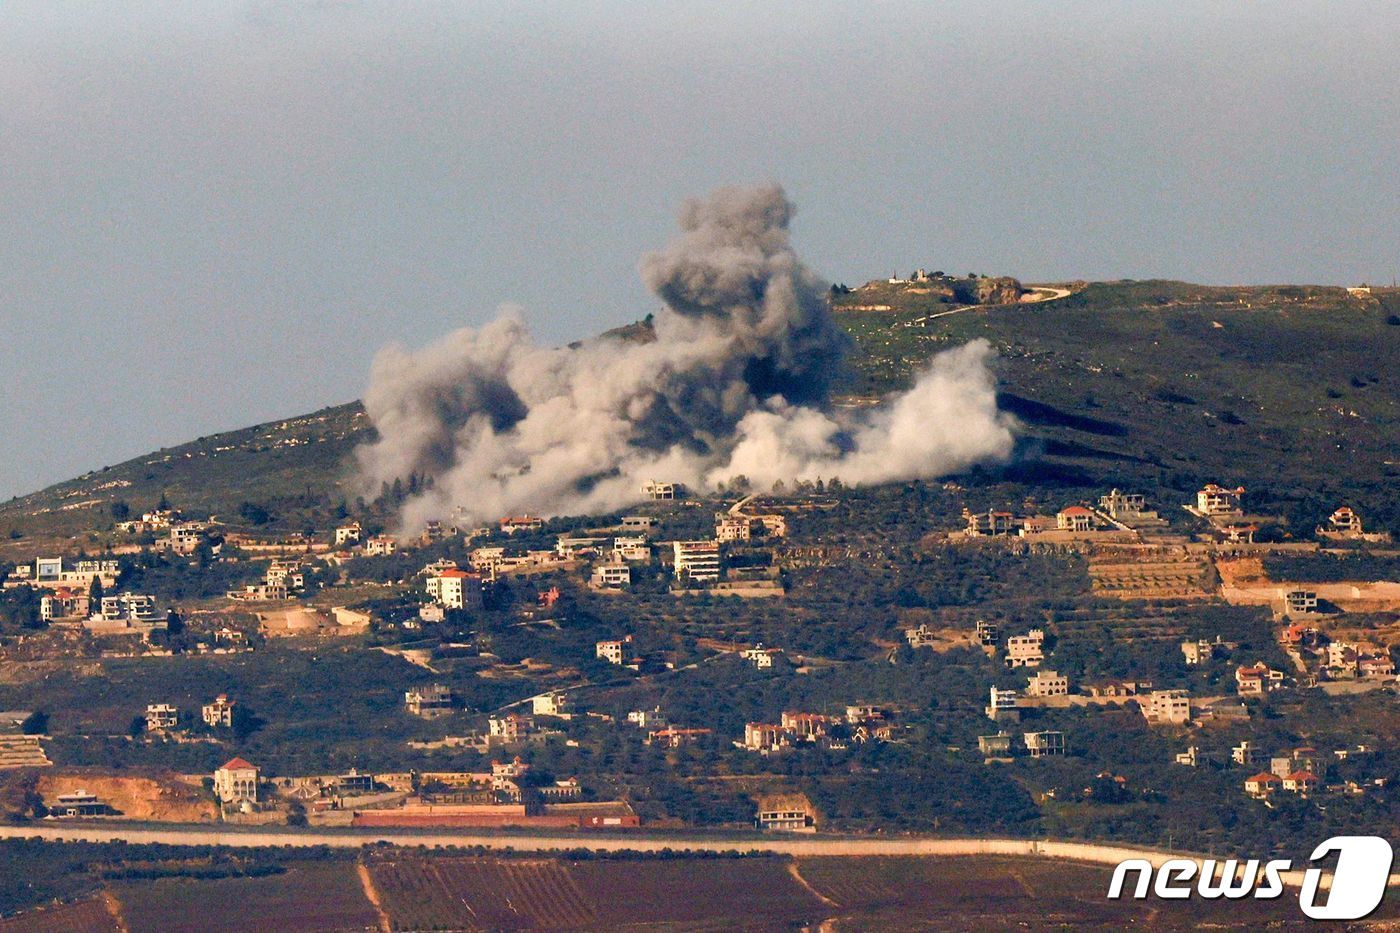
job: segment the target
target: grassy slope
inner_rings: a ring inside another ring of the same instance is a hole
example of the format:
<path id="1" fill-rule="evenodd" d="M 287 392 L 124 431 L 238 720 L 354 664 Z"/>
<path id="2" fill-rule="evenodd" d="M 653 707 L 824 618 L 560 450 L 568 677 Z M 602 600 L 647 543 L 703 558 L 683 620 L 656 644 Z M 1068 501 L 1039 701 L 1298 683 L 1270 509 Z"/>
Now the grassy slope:
<path id="1" fill-rule="evenodd" d="M 1220 289 L 1165 282 L 1095 284 L 1069 298 L 1044 304 L 1002 307 L 939 318 L 926 327 L 897 326 L 917 315 L 914 310 L 844 315 L 863 349 L 848 387 L 855 392 L 874 395 L 903 385 L 908 369 L 940 349 L 978 337 L 988 338 L 1001 354 L 998 366 L 1005 406 L 1026 422 L 1029 435 L 1046 442 L 1033 452 L 1068 484 L 1118 481 L 1152 489 L 1185 491 L 1206 480 L 1249 485 L 1259 509 L 1287 512 L 1305 500 L 1351 500 L 1381 524 L 1400 524 L 1395 478 L 1400 472 L 1400 328 L 1386 322 L 1400 307 L 1400 296 L 1383 296 L 1380 303 L 1353 301 L 1341 289 L 1283 288 Z"/>
<path id="2" fill-rule="evenodd" d="M 1037 305 L 991 307 L 940 318 L 925 327 L 897 326 L 929 311 L 926 296 L 878 295 L 895 311 L 841 313 L 840 319 L 860 345 L 842 385 L 846 392 L 868 396 L 899 389 L 931 353 L 976 337 L 988 338 L 999 350 L 1004 405 L 1026 423 L 1036 482 L 1089 487 L 1117 481 L 1154 491 L 1185 491 L 1204 480 L 1245 483 L 1258 494 L 1258 507 L 1286 512 L 1311 499 L 1315 509 L 1334 500 L 1356 501 L 1377 524 L 1400 526 L 1400 328 L 1385 322 L 1400 309 L 1400 295 L 1388 290 L 1369 303 L 1349 298 L 1341 289 L 1312 287 L 1224 288 L 1155 281 L 1092 284 L 1068 299 Z M 122 498 L 137 511 L 154 505 L 162 493 L 192 515 L 232 514 L 243 500 L 274 504 L 283 524 L 318 521 L 331 504 L 350 497 L 348 456 L 371 431 L 357 402 L 293 419 L 215 435 L 128 461 L 0 505 L 0 558 L 18 557 L 81 534 L 107 523 L 106 503 Z M 855 292 L 837 304 L 865 304 L 871 297 Z M 8 539 L 13 528 L 26 538 Z"/>

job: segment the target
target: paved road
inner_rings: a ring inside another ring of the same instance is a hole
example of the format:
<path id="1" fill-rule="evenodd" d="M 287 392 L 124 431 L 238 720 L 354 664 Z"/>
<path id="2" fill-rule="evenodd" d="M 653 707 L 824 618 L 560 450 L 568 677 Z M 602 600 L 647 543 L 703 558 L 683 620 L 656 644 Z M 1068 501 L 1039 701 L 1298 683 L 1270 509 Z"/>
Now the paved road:
<path id="1" fill-rule="evenodd" d="M 0 839 L 35 838 L 58 842 L 123 842 L 138 844 L 239 847 L 313 847 L 356 848 L 383 843 L 409 847 L 476 847 L 534 852 L 554 852 L 572 850 L 655 852 L 663 851 L 720 853 L 756 851 L 798 857 L 851 856 L 1020 856 L 1068 860 L 1111 866 L 1128 859 L 1145 859 L 1157 868 L 1170 858 L 1189 858 L 1200 864 L 1204 856 L 1138 848 L 1043 840 L 975 838 L 792 836 L 740 837 L 696 836 L 575 834 L 571 835 L 482 834 L 442 832 L 373 832 L 206 827 L 200 826 L 141 827 L 106 824 L 45 824 L 0 826 Z M 1303 881 L 1301 867 L 1280 874 L 1285 884 L 1296 887 Z M 1330 887 L 1330 872 L 1321 879 L 1323 889 Z M 1390 886 L 1400 886 L 1400 876 L 1391 875 Z"/>
<path id="2" fill-rule="evenodd" d="M 1027 286 L 1028 290 L 1035 293 L 1035 297 L 1025 298 L 1019 304 L 1034 304 L 1061 299 L 1067 297 L 1073 292 L 1069 289 L 1046 286 Z M 935 319 L 990 307 L 986 305 L 978 305 L 974 304 L 955 308 L 930 314 L 910 321 L 897 322 L 892 326 L 923 326 Z"/>
<path id="3" fill-rule="evenodd" d="M 576 833 L 572 834 L 530 834 L 505 832 L 294 830 L 278 826 L 269 828 L 197 825 L 141 826 L 94 822 L 0 825 L 0 838 L 39 838 L 54 841 L 153 843 L 176 845 L 211 845 L 233 847 L 322 847 L 353 848 L 380 843 L 406 846 L 507 848 L 526 851 L 596 850 L 658 852 L 664 850 L 707 852 L 757 851 L 798 856 L 991 855 L 1037 855 L 1110 863 L 1137 856 L 1158 862 L 1174 856 L 1153 850 L 1040 840 L 907 837 L 854 837 L 811 835 L 746 836 Z"/>

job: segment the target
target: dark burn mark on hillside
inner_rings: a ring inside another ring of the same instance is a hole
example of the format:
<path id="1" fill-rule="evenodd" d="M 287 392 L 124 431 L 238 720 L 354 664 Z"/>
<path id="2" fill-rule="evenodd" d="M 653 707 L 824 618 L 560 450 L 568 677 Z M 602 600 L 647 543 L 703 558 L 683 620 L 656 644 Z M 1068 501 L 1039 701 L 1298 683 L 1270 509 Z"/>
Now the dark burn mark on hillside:
<path id="1" fill-rule="evenodd" d="M 1126 437 L 1130 431 L 1125 425 L 1066 412 L 1053 406 L 1006 392 L 998 392 L 997 405 L 1004 411 L 1011 413 L 1024 422 L 1032 425 L 1062 427 L 1107 437 Z"/>

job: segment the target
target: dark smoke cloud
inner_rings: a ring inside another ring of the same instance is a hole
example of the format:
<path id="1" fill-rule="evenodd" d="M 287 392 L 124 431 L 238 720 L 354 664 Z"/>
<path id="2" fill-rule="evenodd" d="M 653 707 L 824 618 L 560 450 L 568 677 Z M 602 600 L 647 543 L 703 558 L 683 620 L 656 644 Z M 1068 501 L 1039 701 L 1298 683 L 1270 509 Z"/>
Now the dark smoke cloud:
<path id="1" fill-rule="evenodd" d="M 821 475 L 859 484 L 937 475 L 1011 453 L 1011 421 L 996 409 L 988 346 L 983 340 L 935 357 L 907 393 L 858 415 L 838 416 L 828 408 L 830 387 L 848 344 L 825 305 L 827 284 L 802 264 L 790 246 L 788 229 L 794 210 L 780 187 L 726 188 L 686 203 L 680 215 L 681 234 L 669 246 L 642 259 L 641 277 L 663 302 L 650 341 L 608 335 L 563 349 L 535 345 L 514 311 L 478 330 L 461 329 L 416 352 L 392 345 L 377 356 L 364 403 L 380 437 L 357 452 L 366 489 L 415 473 L 432 476 L 434 484 L 406 501 L 400 521 L 411 532 L 433 517 L 481 524 L 512 513 L 577 514 L 615 509 L 639 499 L 641 484 L 653 477 L 705 489 L 740 474 L 759 484 Z"/>

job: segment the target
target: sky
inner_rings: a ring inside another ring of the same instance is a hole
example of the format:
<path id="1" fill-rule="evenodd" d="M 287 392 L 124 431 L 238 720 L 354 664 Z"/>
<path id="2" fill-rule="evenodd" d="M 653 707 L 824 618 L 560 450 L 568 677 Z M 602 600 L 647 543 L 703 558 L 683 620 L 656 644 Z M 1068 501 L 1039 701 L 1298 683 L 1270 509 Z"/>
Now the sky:
<path id="1" fill-rule="evenodd" d="M 779 181 L 796 203 L 795 246 L 818 273 L 852 284 L 916 267 L 1017 276 L 1026 281 L 1166 277 L 1219 284 L 1389 282 L 1400 270 L 1400 63 L 1400 5 L 1330 3 L 699 3 L 497 3 L 193 0 L 107 4 L 12 0 L 0 5 L 0 499 L 165 446 L 359 397 L 376 350 L 396 340 L 413 347 L 517 304 L 540 337 L 564 343 L 643 316 L 656 305 L 637 278 L 638 257 L 669 239 L 680 200 L 721 185 Z"/>

